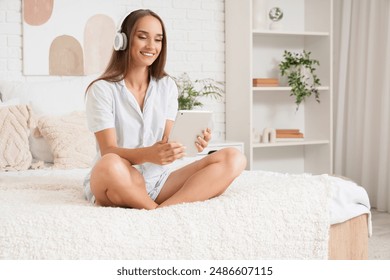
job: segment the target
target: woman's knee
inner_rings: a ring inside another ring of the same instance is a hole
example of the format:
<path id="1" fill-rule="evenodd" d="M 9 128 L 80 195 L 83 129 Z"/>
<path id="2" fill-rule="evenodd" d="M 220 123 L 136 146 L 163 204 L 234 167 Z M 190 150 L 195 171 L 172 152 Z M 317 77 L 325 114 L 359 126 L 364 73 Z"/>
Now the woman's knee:
<path id="1" fill-rule="evenodd" d="M 124 174 L 131 167 L 130 163 L 119 156 L 115 154 L 111 153 L 102 156 L 100 160 L 96 163 L 92 170 L 92 172 L 91 176 L 94 176 L 99 177 L 103 179 L 111 179 Z"/>
<path id="2" fill-rule="evenodd" d="M 134 183 L 137 184 L 143 184 L 143 179 L 142 175 L 137 172 L 131 165 L 128 161 L 113 153 L 109 153 L 102 156 L 100 160 L 96 164 L 93 168 L 91 175 L 91 181 L 97 181 L 104 182 L 108 187 L 117 185 L 118 182 L 125 183 L 130 185 Z M 133 168 L 135 170 L 130 170 Z"/>
<path id="3" fill-rule="evenodd" d="M 220 150 L 222 154 L 223 161 L 227 164 L 228 168 L 231 168 L 231 172 L 236 175 L 238 175 L 245 169 L 247 161 L 245 155 L 237 149 L 235 148 L 230 147 Z"/>
<path id="4" fill-rule="evenodd" d="M 124 202 L 122 198 L 128 194 L 133 192 L 145 186 L 145 182 L 143 176 L 126 160 L 115 154 L 106 154 L 97 162 L 92 171 L 91 176 L 91 189 L 97 199 L 103 201 L 108 200 L 113 204 L 119 206 L 127 205 L 125 200 Z"/>

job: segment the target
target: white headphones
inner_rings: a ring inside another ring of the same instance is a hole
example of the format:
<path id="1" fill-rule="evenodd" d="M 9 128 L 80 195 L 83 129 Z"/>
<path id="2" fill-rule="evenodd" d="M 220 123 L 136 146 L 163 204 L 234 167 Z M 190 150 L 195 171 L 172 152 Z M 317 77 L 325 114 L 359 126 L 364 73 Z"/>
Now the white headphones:
<path id="1" fill-rule="evenodd" d="M 128 42 L 126 34 L 122 32 L 117 32 L 114 39 L 114 50 L 116 51 L 125 50 L 127 48 L 127 44 Z"/>
<path id="2" fill-rule="evenodd" d="M 123 32 L 121 32 L 121 29 L 123 22 L 127 17 L 130 13 L 128 13 L 120 22 L 119 29 L 116 33 L 115 35 L 114 42 L 114 50 L 117 51 L 124 50 L 126 49 L 128 44 L 128 40 L 126 34 Z"/>

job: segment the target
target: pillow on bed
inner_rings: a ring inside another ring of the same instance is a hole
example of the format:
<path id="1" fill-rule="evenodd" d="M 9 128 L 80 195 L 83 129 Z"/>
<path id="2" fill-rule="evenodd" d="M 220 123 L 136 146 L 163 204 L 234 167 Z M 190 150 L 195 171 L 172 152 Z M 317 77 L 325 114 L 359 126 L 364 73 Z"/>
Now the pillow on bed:
<path id="1" fill-rule="evenodd" d="M 89 83 L 96 78 L 96 75 L 91 75 L 89 76 L 75 77 L 67 79 L 39 82 L 40 81 L 8 81 L 0 80 L 0 90 L 3 102 L 16 98 L 20 100 L 21 104 L 29 104 L 35 114 L 39 116 L 44 115 L 56 115 L 58 116 L 68 114 L 76 110 L 85 110 L 84 98 L 85 96 L 85 90 Z"/>
<path id="2" fill-rule="evenodd" d="M 1 99 L 0 102 L 0 107 L 4 107 L 14 105 L 19 105 L 20 103 L 19 99 L 18 98 L 14 98 L 4 102 Z"/>
<path id="3" fill-rule="evenodd" d="M 61 168 L 65 169 L 78 168 L 86 168 L 91 167 L 96 152 L 94 135 L 88 130 L 87 125 L 85 112 L 74 112 L 70 114 L 62 116 L 44 116 L 39 118 L 37 122 L 37 129 L 35 135 L 36 137 L 43 136 L 49 145 L 53 156 L 54 168 Z"/>
<path id="4" fill-rule="evenodd" d="M 10 106 L 0 106 L 0 171 L 13 171 L 26 170 L 31 166 L 32 160 L 32 156 L 29 147 L 29 142 L 28 140 L 30 132 L 30 127 L 32 120 L 32 114 L 29 106 L 25 105 L 12 105 Z"/>
<path id="5" fill-rule="evenodd" d="M 32 134 L 29 138 L 30 150 L 33 157 L 33 160 L 42 161 L 46 163 L 53 163 L 54 159 L 51 150 L 50 146 L 47 142 L 43 137 L 35 137 L 33 132 Z"/>

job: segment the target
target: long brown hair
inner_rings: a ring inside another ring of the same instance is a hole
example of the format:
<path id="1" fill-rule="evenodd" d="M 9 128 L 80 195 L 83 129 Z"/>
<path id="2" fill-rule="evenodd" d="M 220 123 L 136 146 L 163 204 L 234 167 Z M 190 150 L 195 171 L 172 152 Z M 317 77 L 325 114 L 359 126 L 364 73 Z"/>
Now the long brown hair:
<path id="1" fill-rule="evenodd" d="M 167 75 L 164 69 L 165 68 L 167 53 L 167 42 L 165 26 L 161 18 L 154 12 L 148 9 L 140 9 L 132 12 L 124 19 L 118 32 L 124 32 L 128 39 L 128 43 L 126 49 L 117 51 L 113 50 L 110 60 L 105 70 L 101 76 L 90 83 L 85 91 L 87 92 L 91 85 L 95 82 L 100 80 L 104 80 L 112 82 L 117 82 L 123 79 L 126 75 L 128 71 L 128 66 L 130 59 L 130 51 L 133 37 L 138 20 L 146 16 L 152 16 L 159 20 L 163 32 L 161 53 L 149 68 L 150 76 L 158 80 L 159 79 Z"/>

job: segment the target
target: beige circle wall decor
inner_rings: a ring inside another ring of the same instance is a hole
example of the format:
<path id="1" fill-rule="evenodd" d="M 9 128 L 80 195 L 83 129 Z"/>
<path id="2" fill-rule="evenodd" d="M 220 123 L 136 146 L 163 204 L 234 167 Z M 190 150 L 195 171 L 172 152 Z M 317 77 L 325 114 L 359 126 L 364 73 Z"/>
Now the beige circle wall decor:
<path id="1" fill-rule="evenodd" d="M 107 65 L 113 49 L 112 43 L 116 32 L 116 25 L 113 19 L 117 17 L 117 12 L 114 5 L 105 0 L 42 0 L 38 1 L 32 0 L 23 0 L 22 4 L 23 20 L 23 75 L 40 75 L 73 76 L 96 74 L 101 73 Z"/>

